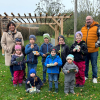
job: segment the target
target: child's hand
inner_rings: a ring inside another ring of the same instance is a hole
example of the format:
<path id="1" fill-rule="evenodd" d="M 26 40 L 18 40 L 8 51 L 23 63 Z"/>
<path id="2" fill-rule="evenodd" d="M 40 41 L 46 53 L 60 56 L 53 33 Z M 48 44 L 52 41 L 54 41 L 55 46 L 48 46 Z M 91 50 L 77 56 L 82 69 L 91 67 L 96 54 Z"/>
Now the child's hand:
<path id="1" fill-rule="evenodd" d="M 77 51 L 75 50 L 77 49 L 73 49 L 73 52 Z"/>
<path id="2" fill-rule="evenodd" d="M 31 46 L 32 50 L 34 47 L 34 45 L 32 43 Z"/>
<path id="3" fill-rule="evenodd" d="M 67 72 L 68 73 L 70 73 L 69 69 Z"/>
<path id="4" fill-rule="evenodd" d="M 77 72 L 77 70 L 73 71 L 76 72 Z"/>
<path id="5" fill-rule="evenodd" d="M 53 64 L 56 66 L 59 64 L 56 62 Z"/>
<path id="6" fill-rule="evenodd" d="M 80 49 L 77 49 L 77 52 L 80 52 Z"/>
<path id="7" fill-rule="evenodd" d="M 37 53 L 36 53 L 37 56 L 41 54 Z"/>
<path id="8" fill-rule="evenodd" d="M 43 57 L 46 57 L 46 54 L 43 54 Z"/>
<path id="9" fill-rule="evenodd" d="M 29 84 L 31 82 L 29 81 L 26 83 Z"/>

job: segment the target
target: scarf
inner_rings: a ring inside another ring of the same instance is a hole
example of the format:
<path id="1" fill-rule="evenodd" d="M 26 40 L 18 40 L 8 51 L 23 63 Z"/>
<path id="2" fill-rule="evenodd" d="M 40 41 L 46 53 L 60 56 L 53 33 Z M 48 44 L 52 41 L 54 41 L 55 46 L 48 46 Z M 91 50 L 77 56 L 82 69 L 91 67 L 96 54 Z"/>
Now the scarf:
<path id="1" fill-rule="evenodd" d="M 50 53 L 50 57 L 53 61 L 54 59 L 57 55 L 57 54 L 54 56 L 53 57 Z"/>

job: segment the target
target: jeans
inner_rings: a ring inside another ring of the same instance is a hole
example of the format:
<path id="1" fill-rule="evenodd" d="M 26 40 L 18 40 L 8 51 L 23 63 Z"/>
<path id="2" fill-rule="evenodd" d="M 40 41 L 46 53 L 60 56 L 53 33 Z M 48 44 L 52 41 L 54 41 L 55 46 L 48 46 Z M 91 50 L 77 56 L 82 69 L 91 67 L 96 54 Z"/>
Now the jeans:
<path id="1" fill-rule="evenodd" d="M 58 87 L 58 74 L 54 74 L 48 73 L 49 79 L 49 88 L 52 88 L 52 81 L 54 80 L 56 90 Z"/>
<path id="2" fill-rule="evenodd" d="M 97 62 L 98 52 L 93 52 L 95 53 L 88 53 L 85 60 L 86 69 L 85 70 L 85 77 L 89 78 L 88 77 L 89 65 L 89 58 L 91 61 L 92 67 L 92 71 L 93 75 L 92 73 L 92 78 L 97 78 Z"/>
<path id="3" fill-rule="evenodd" d="M 29 72 L 32 68 L 35 69 L 36 72 L 37 64 L 35 64 L 27 63 L 28 69 L 27 77 L 31 76 L 30 75 Z"/>
<path id="4" fill-rule="evenodd" d="M 42 63 L 43 67 L 43 81 L 46 82 L 46 71 L 47 69 L 45 65 L 43 64 L 45 63 Z"/>
<path id="5" fill-rule="evenodd" d="M 13 69 L 13 65 L 11 65 L 10 68 L 11 76 L 14 77 L 13 75 L 14 73 Z"/>

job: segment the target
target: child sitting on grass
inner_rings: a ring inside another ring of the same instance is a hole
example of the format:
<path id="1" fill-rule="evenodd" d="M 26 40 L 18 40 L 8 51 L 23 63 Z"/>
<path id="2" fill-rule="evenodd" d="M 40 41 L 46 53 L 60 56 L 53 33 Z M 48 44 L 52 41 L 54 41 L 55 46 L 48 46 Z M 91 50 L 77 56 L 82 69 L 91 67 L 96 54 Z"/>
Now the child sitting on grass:
<path id="1" fill-rule="evenodd" d="M 47 66 L 47 71 L 49 78 L 49 90 L 47 91 L 52 91 L 52 83 L 54 79 L 55 87 L 55 92 L 53 93 L 57 93 L 58 91 L 58 80 L 59 68 L 62 64 L 62 61 L 60 57 L 59 56 L 58 54 L 57 56 L 57 51 L 55 47 L 52 47 L 51 50 L 50 55 L 48 55 L 45 62 L 45 66 Z"/>
<path id="2" fill-rule="evenodd" d="M 26 90 L 26 92 L 30 92 L 29 91 L 31 87 L 30 84 L 34 87 L 36 87 L 36 92 L 40 92 L 41 85 L 42 87 L 43 85 L 43 84 L 41 80 L 37 75 L 36 77 L 36 71 L 33 69 L 31 69 L 29 73 L 30 74 L 30 78 L 29 76 L 28 79 L 26 81 L 26 86 L 25 84 Z"/>

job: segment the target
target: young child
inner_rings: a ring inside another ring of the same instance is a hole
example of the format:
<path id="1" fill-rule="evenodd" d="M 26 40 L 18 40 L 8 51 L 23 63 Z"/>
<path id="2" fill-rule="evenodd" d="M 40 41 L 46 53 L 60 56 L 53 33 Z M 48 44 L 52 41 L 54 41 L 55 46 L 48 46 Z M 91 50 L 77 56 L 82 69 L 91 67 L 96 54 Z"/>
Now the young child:
<path id="1" fill-rule="evenodd" d="M 78 71 L 78 67 L 73 63 L 74 57 L 72 54 L 69 54 L 66 58 L 67 61 L 63 67 L 63 70 L 61 71 L 63 71 L 65 75 L 65 79 L 64 84 L 65 84 L 64 89 L 64 93 L 68 95 L 69 91 L 71 92 L 69 93 L 75 94 L 74 89 L 75 77 L 75 73 L 79 72 Z"/>
<path id="2" fill-rule="evenodd" d="M 59 56 L 58 54 L 57 56 L 57 51 L 55 47 L 52 47 L 51 50 L 50 55 L 48 55 L 45 62 L 45 66 L 47 66 L 47 71 L 49 78 L 49 90 L 47 91 L 52 91 L 52 82 L 54 79 L 55 87 L 55 93 L 59 92 L 58 91 L 58 77 L 59 71 L 59 67 L 62 66 L 62 61 L 60 57 Z M 48 66 L 49 66 L 49 67 L 48 68 Z"/>
<path id="3" fill-rule="evenodd" d="M 37 58 L 39 55 L 39 48 L 37 44 L 35 43 L 36 39 L 35 35 L 30 35 L 29 38 L 29 42 L 30 42 L 27 46 L 26 44 L 25 51 L 26 55 L 27 53 L 27 60 L 28 72 L 27 77 L 31 76 L 29 74 L 30 69 L 32 69 L 32 68 L 36 70 L 38 61 Z"/>
<path id="4" fill-rule="evenodd" d="M 21 50 L 25 58 L 26 55 L 25 52 L 25 48 L 26 47 L 22 46 L 22 39 L 20 38 L 16 38 L 15 41 L 15 45 L 20 45 L 21 45 L 21 49 L 23 50 Z M 24 69 L 24 71 L 23 82 L 27 81 L 26 80 L 26 73 Z M 15 50 L 15 46 L 14 46 L 12 50 L 12 56 Z M 12 67 L 12 74 L 13 72 L 13 65 Z M 26 69 L 26 64 L 25 67 Z M 12 81 L 13 81 L 13 80 L 12 79 Z"/>
<path id="5" fill-rule="evenodd" d="M 61 71 L 61 69 L 64 65 L 66 62 L 66 58 L 69 53 L 69 47 L 65 44 L 65 40 L 64 36 L 60 35 L 58 38 L 58 45 L 56 46 L 58 54 L 59 54 L 60 58 L 61 58 L 63 63 L 59 70 L 60 71 Z M 58 75 L 58 79 L 59 81 L 59 77 L 60 73 Z"/>
<path id="6" fill-rule="evenodd" d="M 82 40 L 82 36 L 83 36 L 81 31 L 78 31 L 78 33 L 77 31 L 75 35 L 76 39 L 76 40 L 74 44 L 73 43 L 70 49 L 70 53 L 74 55 L 74 63 L 78 66 L 79 70 L 79 71 L 76 75 L 76 87 L 83 87 L 85 82 L 85 59 L 86 55 L 88 52 L 87 47 L 85 41 Z"/>
<path id="7" fill-rule="evenodd" d="M 19 84 L 19 86 L 22 86 L 23 76 L 24 75 L 23 71 L 25 68 L 25 63 L 24 65 L 25 62 L 24 57 L 21 51 L 21 45 L 15 45 L 15 52 L 12 56 L 11 63 L 13 66 L 14 75 L 13 84 L 15 88 L 17 85 L 17 81 Z M 21 57 L 23 57 L 22 61 L 18 62 L 15 60 L 19 57 L 23 56 Z"/>
<path id="8" fill-rule="evenodd" d="M 29 92 L 30 87 L 31 88 L 29 84 L 30 84 L 34 87 L 36 87 L 36 92 L 40 92 L 41 85 L 42 87 L 43 85 L 43 84 L 41 80 L 37 75 L 36 77 L 36 71 L 33 69 L 32 69 L 29 71 L 30 77 L 28 77 L 28 79 L 26 81 L 26 86 L 25 84 L 26 90 L 26 92 Z"/>
<path id="9" fill-rule="evenodd" d="M 41 45 L 40 50 L 40 55 L 42 56 L 42 60 L 43 70 L 43 83 L 47 82 L 46 81 L 46 68 L 44 64 L 45 61 L 47 56 L 48 56 L 50 52 L 50 48 L 54 46 L 49 42 L 50 40 L 50 35 L 49 34 L 45 34 L 43 35 L 44 43 Z"/>

